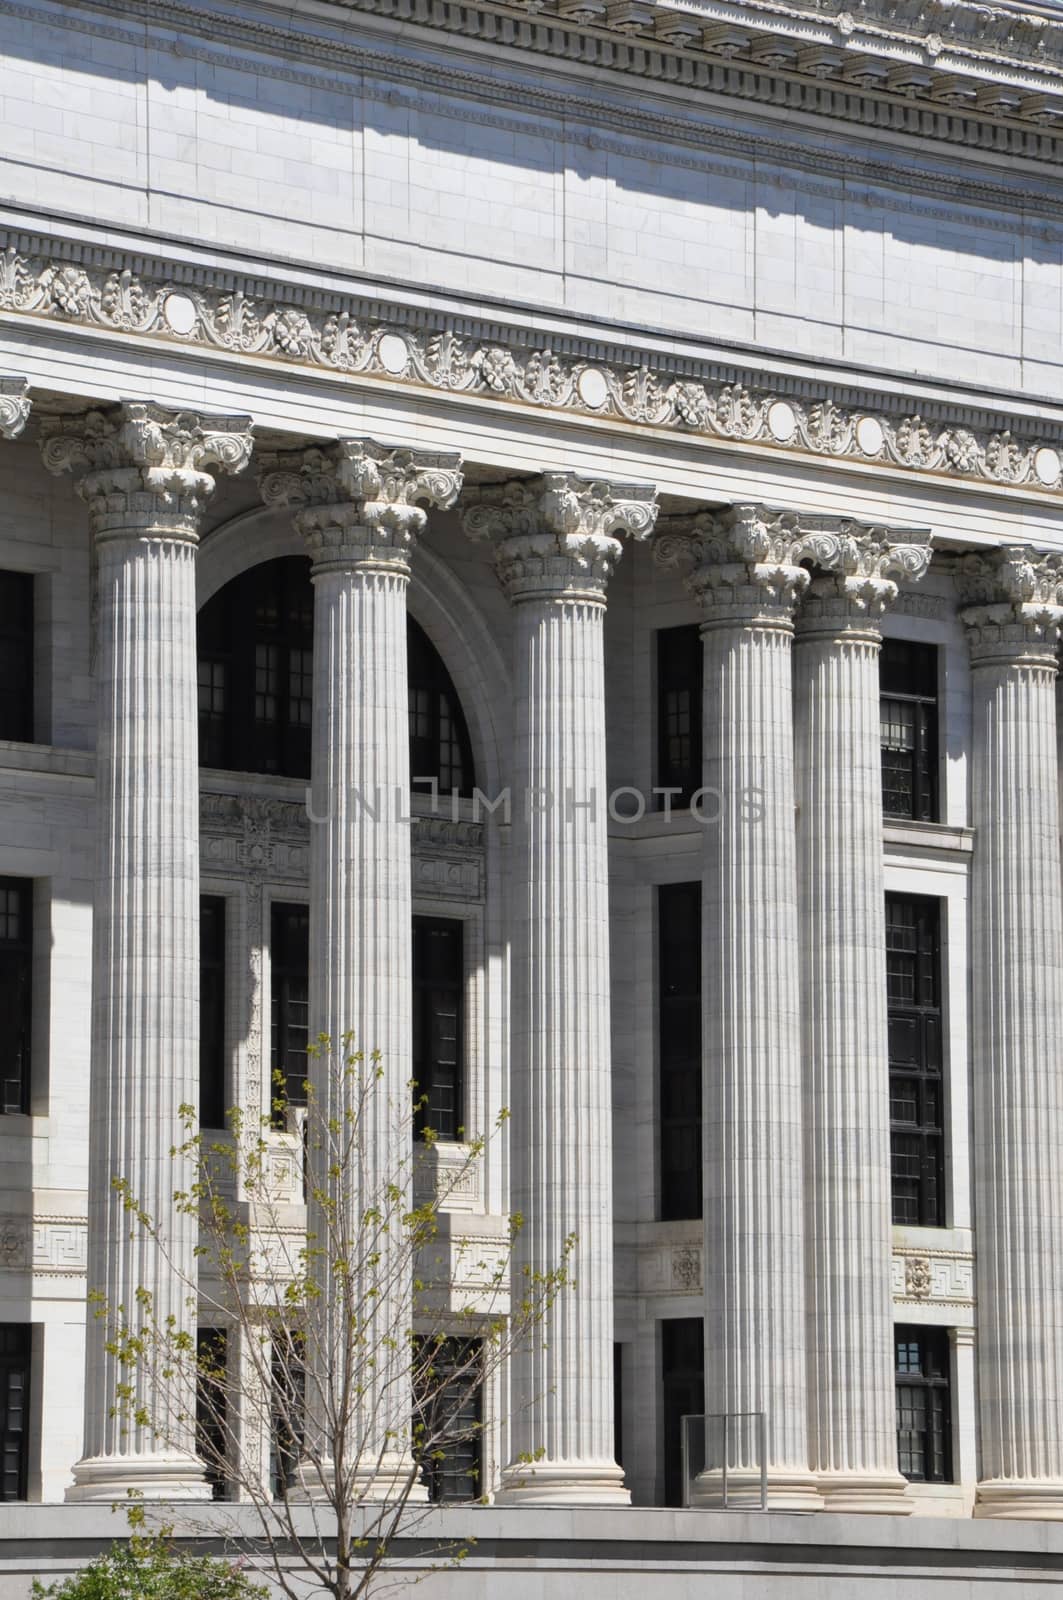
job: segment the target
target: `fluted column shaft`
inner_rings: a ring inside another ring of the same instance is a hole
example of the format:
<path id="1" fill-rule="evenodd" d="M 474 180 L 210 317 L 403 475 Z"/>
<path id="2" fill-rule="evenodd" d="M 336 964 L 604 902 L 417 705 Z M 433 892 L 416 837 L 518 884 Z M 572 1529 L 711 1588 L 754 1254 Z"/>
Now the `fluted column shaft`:
<path id="1" fill-rule="evenodd" d="M 601 600 L 528 599 L 516 606 L 516 689 L 513 777 L 517 799 L 512 846 L 512 1093 L 514 1130 L 512 1205 L 525 1219 L 516 1250 L 517 1286 L 525 1267 L 534 1272 L 562 1263 L 566 1236 L 576 1233 L 575 1289 L 559 1296 L 547 1336 L 518 1350 L 514 1363 L 513 1454 L 546 1453 L 534 1480 L 551 1496 L 561 1475 L 564 1498 L 620 1492 L 622 1477 L 613 1460 L 611 1111 L 603 632 Z"/>
<path id="2" fill-rule="evenodd" d="M 712 586 L 704 592 L 704 783 L 718 822 L 703 829 L 703 1054 L 706 1412 L 764 1413 L 769 1504 L 807 1509 L 819 1503 L 808 1464 L 806 1405 L 802 1118 L 798 986 L 799 965 L 791 675 L 792 601 L 778 602 L 754 584 Z M 729 1425 L 731 1478 L 760 1471 L 759 1442 L 749 1422 Z"/>
<path id="3" fill-rule="evenodd" d="M 800 925 L 806 1125 L 806 1222 L 810 1458 L 827 1509 L 902 1513 L 911 1508 L 897 1466 L 891 1262 L 890 1146 L 878 660 L 882 640 L 875 618 L 896 592 L 895 585 L 816 579 L 798 622 L 795 674 Z"/>
<path id="4" fill-rule="evenodd" d="M 648 532 L 654 518 L 653 493 L 640 487 L 587 483 L 568 474 L 547 474 L 540 482 L 484 493 L 465 519 L 471 535 L 495 537 L 498 574 L 514 608 L 515 647 L 511 896 L 511 1206 L 523 1219 L 515 1244 L 513 1295 L 523 1297 L 538 1278 L 566 1264 L 566 1241 L 575 1234 L 570 1283 L 559 1292 L 547 1324 L 516 1349 L 511 1366 L 510 1458 L 499 1498 L 510 1503 L 624 1503 L 629 1496 L 614 1458 L 611 1085 L 607 811 L 603 629 L 606 582 L 621 552 L 614 531 Z"/>
<path id="5" fill-rule="evenodd" d="M 1031 585 L 1009 583 L 1008 558 L 983 591 L 989 602 L 964 611 L 972 657 L 972 819 L 975 831 L 971 912 L 973 1139 L 972 1166 L 975 1187 L 978 1387 L 980 1470 L 976 1515 L 1063 1519 L 1063 1095 L 1059 1060 L 1063 1023 L 1063 910 L 1059 893 L 1058 770 L 1055 696 L 1056 652 L 1063 615 L 1063 567 L 1056 559 L 1038 565 L 1021 554 L 1016 564 L 1037 575 L 1044 600 L 1030 603 Z"/>
<path id="6" fill-rule="evenodd" d="M 412 1155 L 412 907 L 406 615 L 409 563 L 426 514 L 416 502 L 453 503 L 461 484 L 458 459 L 387 447 L 370 440 L 345 440 L 328 449 L 265 459 L 262 488 L 267 503 L 289 505 L 312 558 L 314 625 L 310 883 L 310 1030 L 331 1040 L 308 1064 L 312 1099 L 308 1156 L 311 1174 L 310 1225 L 316 1286 L 307 1348 L 309 1448 L 302 1472 L 303 1488 L 314 1499 L 384 1499 L 403 1490 L 410 1468 L 409 1338 L 414 1322 L 408 1224 Z"/>
<path id="7" fill-rule="evenodd" d="M 238 470 L 251 452 L 247 419 L 225 419 L 211 431 L 203 419 L 130 404 L 113 414 L 44 425 L 44 459 L 51 470 L 88 466 L 78 488 L 89 507 L 98 568 L 96 824 L 97 862 L 93 925 L 88 1284 L 105 1302 L 88 1320 L 84 1458 L 76 1465 L 70 1498 L 110 1501 L 131 1491 L 150 1498 L 209 1498 L 209 1491 L 194 1455 L 194 1384 L 188 1365 L 177 1362 L 165 1377 L 158 1359 L 129 1364 L 116 1353 L 115 1329 L 147 1327 L 195 1333 L 196 1221 L 174 1203 L 175 1190 L 187 1192 L 194 1175 L 190 1158 L 172 1152 L 183 1141 L 181 1107 L 196 1103 L 198 1078 L 198 785 L 195 560 L 198 522 L 214 480 L 199 467 L 210 460 Z M 132 1223 L 113 1180 L 120 1179 L 154 1225 L 154 1234 Z M 130 1385 L 128 1402 L 119 1405 L 120 1385 Z"/>

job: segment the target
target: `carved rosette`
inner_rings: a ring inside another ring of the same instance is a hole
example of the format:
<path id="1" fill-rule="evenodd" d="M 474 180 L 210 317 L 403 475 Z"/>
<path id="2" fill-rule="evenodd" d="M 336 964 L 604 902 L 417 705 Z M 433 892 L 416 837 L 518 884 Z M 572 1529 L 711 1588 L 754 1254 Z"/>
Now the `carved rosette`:
<path id="1" fill-rule="evenodd" d="M 28 394 L 28 383 L 26 379 L 17 377 L 0 377 L 0 437 L 7 439 L 14 439 L 22 432 L 30 413 L 31 405 Z"/>
<path id="2" fill-rule="evenodd" d="M 41 448 L 45 468 L 56 476 L 68 470 L 79 474 L 77 490 L 88 506 L 94 535 L 98 541 L 126 537 L 155 537 L 195 543 L 201 514 L 214 489 L 215 477 L 207 468 L 235 474 L 247 467 L 252 447 L 251 418 L 244 416 L 216 416 L 171 410 L 149 402 L 126 401 L 107 411 L 94 410 L 77 417 L 43 416 L 41 423 Z"/>
<path id="3" fill-rule="evenodd" d="M 988 553 L 963 555 L 956 563 L 955 576 L 962 605 L 961 616 L 966 628 L 973 665 L 987 665 L 1006 660 L 1056 673 L 1056 655 L 1063 626 L 1063 555 L 1037 552 L 1027 546 L 1008 546 Z"/>
<path id="4" fill-rule="evenodd" d="M 550 472 L 534 479 L 478 488 L 463 520 L 469 538 L 493 542 L 498 580 L 511 601 L 562 599 L 604 604 L 606 587 L 621 554 L 620 533 L 642 541 L 652 532 L 658 511 L 654 486 L 586 479 L 569 472 Z"/>
<path id="5" fill-rule="evenodd" d="M 291 509 L 296 528 L 306 543 L 316 572 L 359 564 L 407 573 L 414 547 L 427 519 L 425 503 L 444 510 L 454 505 L 462 487 L 461 456 L 454 452 L 431 452 L 381 444 L 369 438 L 351 438 L 329 446 L 268 456 L 263 461 L 259 487 L 266 505 Z"/>

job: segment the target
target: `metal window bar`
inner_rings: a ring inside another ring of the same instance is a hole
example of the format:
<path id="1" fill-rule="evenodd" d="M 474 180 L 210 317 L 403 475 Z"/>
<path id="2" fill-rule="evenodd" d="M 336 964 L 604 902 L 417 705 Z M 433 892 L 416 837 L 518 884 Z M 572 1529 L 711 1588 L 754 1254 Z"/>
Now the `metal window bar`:
<path id="1" fill-rule="evenodd" d="M 764 1412 L 688 1414 L 681 1418 L 681 1447 L 684 1508 L 714 1510 L 767 1510 L 766 1417 Z M 755 1440 L 756 1467 L 736 1467 L 731 1461 L 731 1455 L 748 1455 L 750 1440 Z M 719 1463 L 710 1460 L 709 1440 L 714 1430 L 720 1436 Z M 756 1488 L 756 1503 L 750 1499 L 751 1476 Z M 739 1477 L 739 1487 L 733 1486 L 736 1473 Z M 696 1487 L 700 1479 L 703 1483 L 700 1492 Z"/>

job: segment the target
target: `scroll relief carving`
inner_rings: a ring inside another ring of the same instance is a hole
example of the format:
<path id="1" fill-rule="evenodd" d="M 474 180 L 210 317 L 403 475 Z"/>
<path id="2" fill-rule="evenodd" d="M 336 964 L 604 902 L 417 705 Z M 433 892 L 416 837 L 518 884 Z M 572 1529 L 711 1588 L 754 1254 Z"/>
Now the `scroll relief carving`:
<path id="1" fill-rule="evenodd" d="M 879 463 L 906 470 L 1063 492 L 1063 450 L 1056 439 L 1022 433 L 990 418 L 980 427 L 898 410 L 882 398 L 868 397 L 867 406 L 843 404 L 826 392 L 803 394 L 752 371 L 735 380 L 706 362 L 669 363 L 648 351 L 636 365 L 594 345 L 592 354 L 572 353 L 570 341 L 530 340 L 520 329 L 500 334 L 495 324 L 481 336 L 443 321 L 415 327 L 402 308 L 339 296 L 309 296 L 282 285 L 227 280 L 215 287 L 180 280 L 161 261 L 155 271 L 114 255 L 109 266 L 90 259 L 66 259 L 44 240 L 35 255 L 12 243 L 0 257 L 0 310 L 268 359 L 540 408 L 602 417 L 704 437 Z"/>
<path id="2" fill-rule="evenodd" d="M 11 440 L 15 438 L 22 432 L 30 413 L 30 404 L 27 381 L 23 378 L 7 377 L 0 377 L 0 438 Z"/>

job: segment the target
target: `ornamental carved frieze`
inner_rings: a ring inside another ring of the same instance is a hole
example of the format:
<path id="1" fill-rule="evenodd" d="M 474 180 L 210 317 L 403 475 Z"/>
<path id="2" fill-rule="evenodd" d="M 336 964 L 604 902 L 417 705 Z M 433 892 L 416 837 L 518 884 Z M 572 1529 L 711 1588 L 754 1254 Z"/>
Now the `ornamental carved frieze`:
<path id="1" fill-rule="evenodd" d="M 307 804 L 269 797 L 203 793 L 200 798 L 200 868 L 207 876 L 243 879 L 260 894 L 262 884 L 272 882 L 306 885 L 309 878 L 311 822 Z M 476 901 L 484 897 L 484 823 L 450 815 L 451 800 L 440 798 L 441 815 L 416 815 L 411 818 L 412 883 L 415 896 L 426 899 Z"/>
<path id="2" fill-rule="evenodd" d="M 639 426 L 644 425 L 694 437 L 876 464 L 900 470 L 1063 493 L 1063 448 L 1057 438 L 1017 432 L 1009 422 L 955 423 L 946 416 L 902 411 L 892 398 L 870 395 L 860 403 L 846 403 L 807 383 L 789 383 L 752 370 L 738 376 L 707 361 L 675 362 L 647 351 L 636 363 L 608 346 L 514 329 L 470 328 L 469 324 L 352 296 L 313 293 L 280 283 L 212 281 L 210 271 L 185 274 L 166 263 L 125 262 L 116 252 L 102 265 L 98 253 L 41 238 L 33 252 L 12 241 L 0 258 L 0 311 L 124 333 L 177 345 L 314 368 L 332 373 Z"/>
<path id="3" fill-rule="evenodd" d="M 893 1252 L 891 1266 L 892 1295 L 895 1301 L 913 1304 L 938 1305 L 969 1309 L 974 1304 L 974 1261 L 972 1253 L 946 1250 L 928 1252 L 917 1250 L 900 1249 Z"/>

